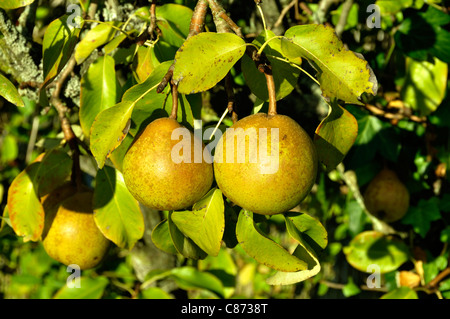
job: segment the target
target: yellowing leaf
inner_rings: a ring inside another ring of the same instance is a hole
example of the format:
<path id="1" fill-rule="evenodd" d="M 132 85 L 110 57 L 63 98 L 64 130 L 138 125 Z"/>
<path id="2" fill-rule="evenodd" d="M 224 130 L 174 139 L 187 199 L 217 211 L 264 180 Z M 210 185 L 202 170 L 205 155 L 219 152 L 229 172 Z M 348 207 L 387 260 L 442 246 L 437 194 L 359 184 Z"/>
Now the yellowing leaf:
<path id="1" fill-rule="evenodd" d="M 2 0 L 0 4 L 0 8 L 8 10 L 13 9 L 15 9 L 26 6 L 34 2 L 36 0 Z"/>
<path id="2" fill-rule="evenodd" d="M 18 236 L 23 236 L 25 241 L 38 241 L 43 230 L 44 224 L 44 211 L 37 194 L 37 188 L 36 181 L 41 163 L 37 162 L 30 165 L 18 175 L 16 177 L 11 184 L 8 191 L 7 206 L 12 227 Z"/>
<path id="3" fill-rule="evenodd" d="M 173 80 L 178 86 L 179 93 L 190 94 L 205 91 L 211 88 L 224 78 L 227 73 L 233 66 L 245 53 L 246 45 L 243 39 L 234 34 L 228 33 L 222 33 L 204 32 L 187 39 L 176 53 L 175 60 L 175 66 L 173 74 Z"/>
<path id="4" fill-rule="evenodd" d="M 353 52 L 345 48 L 343 44 L 336 35 L 332 27 L 322 25 L 310 24 L 306 25 L 295 26 L 287 30 L 283 39 L 281 46 L 283 53 L 287 58 L 292 59 L 300 57 L 307 59 L 317 72 L 316 76 L 320 84 L 323 95 L 331 100 L 338 98 L 348 103 L 361 104 L 359 100 L 363 93 L 376 94 L 378 85 L 374 74 L 367 61 L 359 54 Z"/>
<path id="5" fill-rule="evenodd" d="M 101 23 L 96 26 L 87 32 L 83 39 L 79 42 L 76 48 L 74 56 L 78 64 L 81 64 L 95 49 L 104 44 L 112 40 L 117 32 L 119 32 L 116 27 L 120 27 L 123 23 L 118 21 L 110 22 Z"/>

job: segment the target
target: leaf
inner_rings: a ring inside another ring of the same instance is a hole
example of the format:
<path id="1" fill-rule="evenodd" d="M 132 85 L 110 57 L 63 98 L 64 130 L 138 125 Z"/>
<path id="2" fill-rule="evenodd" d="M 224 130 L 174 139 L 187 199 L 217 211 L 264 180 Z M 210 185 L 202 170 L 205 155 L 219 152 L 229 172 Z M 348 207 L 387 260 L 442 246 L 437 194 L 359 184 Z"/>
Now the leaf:
<path id="1" fill-rule="evenodd" d="M 90 130 L 91 142 L 90 147 L 93 155 L 95 158 L 100 169 L 104 166 L 106 160 L 111 154 L 111 152 L 119 146 L 127 134 L 129 127 L 131 114 L 135 103 L 128 101 L 123 101 L 113 106 L 104 110 L 97 115 Z"/>
<path id="2" fill-rule="evenodd" d="M 24 170 L 16 176 L 9 187 L 7 199 L 7 207 L 9 214 L 12 227 L 17 235 L 18 236 L 23 236 L 25 241 L 38 241 L 42 233 L 44 225 L 44 212 L 43 207 L 37 195 L 37 186 L 35 181 L 41 164 L 36 162 L 31 164 Z"/>
<path id="3" fill-rule="evenodd" d="M 152 232 L 151 237 L 152 241 L 158 249 L 174 255 L 178 253 L 172 241 L 170 234 L 169 228 L 169 224 L 167 219 L 162 220 L 158 225 L 156 225 Z"/>
<path id="4" fill-rule="evenodd" d="M 138 83 L 145 81 L 154 69 L 159 63 L 158 59 L 156 58 L 154 50 L 154 46 L 148 47 L 144 46 L 140 46 L 138 49 L 134 58 L 132 70 L 135 78 Z"/>
<path id="5" fill-rule="evenodd" d="M 306 262 L 297 258 L 264 234 L 255 223 L 253 219 L 253 213 L 242 209 L 239 215 L 236 227 L 236 235 L 239 243 L 246 253 L 256 260 L 256 261 L 274 269 L 286 272 L 294 272 L 307 269 L 308 266 Z"/>
<path id="6" fill-rule="evenodd" d="M 291 212 L 284 215 L 287 230 L 289 234 L 298 244 L 293 254 L 295 256 L 307 264 L 307 268 L 294 272 L 287 272 L 279 271 L 272 276 L 267 278 L 266 282 L 271 285 L 285 285 L 298 283 L 314 276 L 320 271 L 321 267 L 315 251 L 311 246 L 312 245 L 319 249 L 324 249 L 328 243 L 327 233 L 319 221 L 304 213 L 293 213 Z"/>
<path id="7" fill-rule="evenodd" d="M 169 232 L 173 242 L 174 246 L 179 253 L 185 257 L 196 260 L 206 258 L 207 254 L 200 248 L 189 238 L 188 238 L 180 231 L 172 220 L 171 215 L 172 217 L 172 212 L 169 212 L 168 219 Z"/>
<path id="8" fill-rule="evenodd" d="M 64 285 L 61 289 L 57 291 L 53 298 L 56 299 L 100 299 L 103 295 L 106 287 L 109 283 L 109 279 L 103 276 L 91 277 L 82 276 L 77 279 L 79 279 L 80 288 L 72 287 L 74 288 L 69 287 L 68 285 Z"/>
<path id="9" fill-rule="evenodd" d="M 291 59 L 299 57 L 305 58 L 314 67 L 317 72 L 316 76 L 320 84 L 323 95 L 331 100 L 335 98 L 342 100 L 347 103 L 362 104 L 359 100 L 362 94 L 365 93 L 376 95 L 378 85 L 374 74 L 367 61 L 360 55 L 354 52 L 347 50 L 334 32 L 333 28 L 322 25 L 309 24 L 305 25 L 295 26 L 287 30 L 281 44 L 282 51 L 286 57 Z"/>
<path id="10" fill-rule="evenodd" d="M 328 171 L 333 170 L 344 158 L 354 143 L 358 135 L 358 122 L 352 114 L 333 101 L 330 106 L 329 113 L 326 118 L 322 121 L 316 129 L 314 137 L 314 142 L 317 152 L 319 160 L 326 166 Z"/>
<path id="11" fill-rule="evenodd" d="M 416 61 L 408 57 L 406 59 L 406 78 L 401 90 L 401 97 L 405 104 L 407 106 L 419 112 L 420 116 L 427 116 L 438 108 L 445 96 L 447 87 L 448 65 L 436 58 L 433 59 L 434 63 L 426 61 Z"/>
<path id="12" fill-rule="evenodd" d="M 427 234 L 431 226 L 431 222 L 441 219 L 441 215 L 439 207 L 437 198 L 432 198 L 428 200 L 420 199 L 417 206 L 411 206 L 406 214 L 403 218 L 401 222 L 406 225 L 412 225 L 415 232 L 419 234 L 423 239 Z"/>
<path id="13" fill-rule="evenodd" d="M 42 155 L 15 177 L 8 190 L 7 203 L 8 210 L 12 227 L 18 236 L 23 236 L 25 241 L 38 241 L 42 233 L 45 219 L 43 206 L 40 201 L 40 197 L 47 194 L 60 185 L 70 176 L 72 164 L 72 159 L 64 152 L 56 149 Z"/>
<path id="14" fill-rule="evenodd" d="M 185 266 L 183 267 L 173 268 L 171 271 L 171 277 L 173 277 L 178 285 L 183 289 L 187 290 L 198 289 L 206 289 L 211 291 L 217 294 L 222 297 L 224 295 L 223 286 L 222 282 L 218 278 L 212 274 L 207 272 L 203 272 L 198 270 L 193 267 L 189 266 Z"/>
<path id="15" fill-rule="evenodd" d="M 96 117 L 92 125 L 90 133 L 91 139 L 90 147 L 93 155 L 97 162 L 99 168 L 103 167 L 106 160 L 111 154 L 122 142 L 129 130 L 131 123 L 131 118 L 132 112 L 136 104 L 148 94 L 155 89 L 172 63 L 168 61 L 160 64 L 148 78 L 147 80 L 128 89 L 124 94 L 121 102 L 111 107 L 100 112 Z"/>
<path id="16" fill-rule="evenodd" d="M 356 269 L 363 272 L 369 272 L 368 267 L 372 265 L 378 265 L 381 274 L 395 270 L 409 259 L 409 251 L 407 246 L 401 241 L 377 231 L 364 231 L 352 239 L 348 246 L 344 247 L 344 254 L 349 264 Z"/>
<path id="17" fill-rule="evenodd" d="M 395 289 L 381 296 L 380 299 L 419 299 L 417 293 L 412 289 L 408 287 L 404 286 Z"/>
<path id="18" fill-rule="evenodd" d="M 143 216 L 140 210 L 138 202 L 135 199 L 129 192 L 126 186 L 121 173 L 113 168 L 106 166 L 97 172 L 93 203 L 94 209 L 94 220 L 99 228 L 105 236 L 119 247 L 131 250 L 137 241 L 143 236 L 145 227 Z"/>
<path id="19" fill-rule="evenodd" d="M 271 63 L 273 76 L 275 84 L 276 95 L 276 99 L 279 100 L 290 94 L 296 85 L 301 71 L 297 68 L 293 67 L 289 63 L 276 59 L 276 57 L 283 58 L 280 39 L 275 39 L 270 41 L 264 49 L 264 52 Z M 253 60 L 249 56 L 244 55 L 241 62 L 242 70 L 244 76 L 247 84 L 253 93 L 260 99 L 264 101 L 269 101 L 268 93 L 265 75 L 258 70 L 257 69 Z M 268 30 L 267 32 L 262 32 L 252 43 L 259 47 L 260 47 L 267 41 L 276 36 L 273 32 Z"/>
<path id="20" fill-rule="evenodd" d="M 287 223 L 291 223 L 289 226 L 288 230 L 295 231 L 294 235 L 294 239 L 298 236 L 302 237 L 302 242 L 305 242 L 312 247 L 315 247 L 315 249 L 325 249 L 328 243 L 328 234 L 326 230 L 319 220 L 305 213 L 288 212 L 283 215 Z"/>
<path id="21" fill-rule="evenodd" d="M 74 56 L 77 64 L 81 64 L 95 49 L 111 41 L 114 37 L 117 32 L 119 32 L 116 27 L 120 27 L 123 23 L 118 21 L 109 21 L 107 22 L 101 23 L 96 26 L 87 32 L 83 38 L 78 44 L 76 48 Z"/>
<path id="22" fill-rule="evenodd" d="M 180 231 L 187 237 L 191 239 L 204 251 L 208 254 L 213 256 L 217 256 L 220 250 L 225 225 L 224 214 L 224 205 L 222 193 L 219 189 L 215 188 L 210 190 L 202 199 L 193 205 L 192 211 L 176 211 L 172 213 L 172 220 L 177 226 Z"/>
<path id="23" fill-rule="evenodd" d="M 46 154 L 42 159 L 36 179 L 38 190 L 38 197 L 42 197 L 48 194 L 68 180 L 72 172 L 72 168 L 73 162 L 71 157 L 64 151 L 60 149 L 53 149 Z"/>
<path id="24" fill-rule="evenodd" d="M 42 45 L 43 55 L 43 65 L 44 81 L 41 88 L 43 88 L 55 78 L 67 63 L 77 42 L 79 34 L 81 29 L 75 27 L 71 24 L 66 22 L 69 16 L 65 15 L 60 18 L 53 21 L 49 24 L 45 32 Z"/>
<path id="25" fill-rule="evenodd" d="M 403 21 L 399 26 L 398 30 L 394 35 L 396 45 L 408 56 L 416 60 L 423 61 L 427 60 L 431 57 L 435 57 L 447 63 L 450 63 L 450 32 L 446 31 L 446 27 L 450 22 L 449 15 L 429 5 L 426 12 L 412 11 Z"/>
<path id="26" fill-rule="evenodd" d="M 80 106 L 79 115 L 80 123 L 84 135 L 89 139 L 90 130 L 96 116 L 102 111 L 116 104 L 117 100 L 117 93 L 115 67 L 114 59 L 108 55 L 97 58 L 90 66 L 88 70 L 83 76 L 81 80 L 80 97 Z"/>
<path id="27" fill-rule="evenodd" d="M 8 101 L 20 107 L 24 107 L 25 106 L 23 101 L 15 86 L 4 76 L 0 73 L 0 96 L 2 96 Z"/>
<path id="28" fill-rule="evenodd" d="M 2 1 L 0 4 L 0 8 L 7 10 L 14 9 L 15 9 L 26 6 L 33 3 L 36 0 L 2 0 Z"/>
<path id="29" fill-rule="evenodd" d="M 222 80 L 236 62 L 242 57 L 245 52 L 246 46 L 245 41 L 236 35 L 229 33 L 202 32 L 186 40 L 177 52 L 175 59 L 175 65 L 173 73 L 173 82 L 178 85 L 178 93 L 189 94 L 205 91 L 213 87 L 221 80 Z"/>

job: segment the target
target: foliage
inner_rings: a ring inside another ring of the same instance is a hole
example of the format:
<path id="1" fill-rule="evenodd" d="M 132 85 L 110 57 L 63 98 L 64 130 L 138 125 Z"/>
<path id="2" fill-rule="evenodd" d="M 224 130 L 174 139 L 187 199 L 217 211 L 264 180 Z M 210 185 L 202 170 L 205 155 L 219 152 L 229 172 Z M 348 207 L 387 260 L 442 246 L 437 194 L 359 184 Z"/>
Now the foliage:
<path id="1" fill-rule="evenodd" d="M 241 7 L 238 1 L 224 1 L 225 17 L 218 1 L 155 1 L 130 3 L 126 1 L 69 1 L 57 7 L 45 0 L 26 1 L 10 0 L 0 3 L 0 182 L 1 225 L 0 230 L 0 297 L 7 298 L 375 298 L 449 298 L 450 193 L 447 169 L 450 165 L 450 116 L 448 94 L 449 33 L 450 20 L 445 1 L 374 1 L 380 10 L 371 15 L 368 1 L 324 1 L 295 3 L 288 11 L 274 13 L 269 9 L 273 1 Z M 236 118 L 271 110 L 276 103 L 278 113 L 288 115 L 301 124 L 313 139 L 321 165 L 315 184 L 307 198 L 294 210 L 273 216 L 258 215 L 232 204 L 215 185 L 200 201 L 184 211 L 156 211 L 140 205 L 128 191 L 122 176 L 122 159 L 132 142 L 152 119 L 168 116 L 175 110 L 176 119 L 213 147 L 213 127 L 223 132 Z M 93 202 L 95 223 L 113 245 L 102 264 L 73 278 L 71 269 L 48 257 L 41 242 L 45 213 L 40 199 L 69 179 L 77 179 L 94 191 Z M 365 208 L 363 194 L 370 181 L 384 166 L 395 170 L 411 194 L 410 207 L 404 219 L 388 224 L 372 216 Z M 210 7 L 204 21 L 206 32 L 193 32 L 191 20 L 198 23 L 198 6 Z M 70 288 L 77 282 L 81 288 Z"/>

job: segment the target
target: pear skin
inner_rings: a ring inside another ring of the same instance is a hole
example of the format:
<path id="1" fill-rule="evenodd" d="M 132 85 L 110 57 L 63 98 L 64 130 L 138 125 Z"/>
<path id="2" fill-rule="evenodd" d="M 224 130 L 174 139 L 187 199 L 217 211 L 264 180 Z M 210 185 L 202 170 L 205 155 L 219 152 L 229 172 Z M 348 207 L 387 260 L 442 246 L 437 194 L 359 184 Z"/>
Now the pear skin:
<path id="1" fill-rule="evenodd" d="M 125 184 L 132 195 L 144 205 L 157 210 L 178 210 L 188 208 L 202 198 L 209 190 L 213 182 L 213 173 L 212 160 L 203 157 L 204 144 L 195 137 L 193 133 L 173 119 L 167 118 L 159 118 L 150 123 L 135 140 L 125 155 L 123 162 L 123 173 Z M 186 136 L 180 137 L 177 133 L 172 140 L 173 130 L 185 128 L 185 131 L 176 131 L 177 132 L 186 132 Z M 184 137 L 191 140 L 186 142 L 185 148 L 178 147 L 183 141 Z M 183 160 L 179 162 L 179 155 Z"/>
<path id="2" fill-rule="evenodd" d="M 379 219 L 389 223 L 397 221 L 404 217 L 407 212 L 409 207 L 410 197 L 409 191 L 401 181 L 393 170 L 386 168 L 382 169 L 368 185 L 364 193 L 364 200 L 367 210 L 373 215 Z"/>
<path id="3" fill-rule="evenodd" d="M 94 220 L 92 204 L 93 194 L 91 191 L 83 191 L 70 195 L 57 206 L 50 202 L 44 203 L 46 217 L 43 235 L 43 242 L 44 248 L 50 257 L 66 265 L 77 264 L 81 270 L 93 268 L 100 264 L 107 252 L 111 242 L 101 233 Z M 70 187 L 59 190 L 60 194 L 56 197 L 64 196 L 70 191 Z"/>
<path id="4" fill-rule="evenodd" d="M 318 166 L 316 150 L 310 137 L 299 124 L 289 117 L 284 115 L 268 115 L 263 112 L 245 117 L 238 121 L 220 139 L 215 149 L 214 160 L 214 174 L 218 186 L 226 197 L 239 206 L 258 214 L 271 215 L 285 212 L 297 206 L 309 193 L 315 182 Z M 245 141 L 245 146 L 239 145 L 239 140 Z M 232 144 L 234 140 L 234 147 L 226 146 Z"/>

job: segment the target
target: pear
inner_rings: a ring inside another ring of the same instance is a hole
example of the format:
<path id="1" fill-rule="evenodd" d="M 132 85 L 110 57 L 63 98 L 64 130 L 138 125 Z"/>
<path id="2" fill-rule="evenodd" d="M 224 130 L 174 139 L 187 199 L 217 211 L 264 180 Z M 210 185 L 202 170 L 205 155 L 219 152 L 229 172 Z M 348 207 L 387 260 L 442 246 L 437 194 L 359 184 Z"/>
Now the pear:
<path id="1" fill-rule="evenodd" d="M 368 185 L 363 195 L 366 208 L 373 215 L 379 219 L 389 223 L 397 221 L 404 217 L 407 212 L 409 207 L 410 195 L 408 190 L 398 177 L 394 170 L 383 168 Z"/>
<path id="2" fill-rule="evenodd" d="M 299 124 L 288 116 L 278 114 L 270 115 L 263 113 L 258 113 L 246 117 L 238 121 L 228 129 L 216 145 L 214 157 L 214 174 L 218 186 L 226 197 L 234 203 L 241 207 L 258 214 L 271 215 L 285 212 L 297 206 L 309 193 L 315 182 L 318 164 L 316 150 L 310 137 Z"/>
<path id="3" fill-rule="evenodd" d="M 78 192 L 74 186 L 66 185 L 57 189 L 44 199 L 43 203 L 45 214 L 45 221 L 42 239 L 44 248 L 50 257 L 66 265 L 77 264 L 81 270 L 93 268 L 100 264 L 107 252 L 111 242 L 103 235 L 97 226 L 94 219 L 92 202 L 93 198 L 93 192 L 85 190 Z M 59 198 L 63 201 L 57 204 Z"/>
<path id="4" fill-rule="evenodd" d="M 203 197 L 213 184 L 213 174 L 212 159 L 203 156 L 209 152 L 203 153 L 205 146 L 193 133 L 173 119 L 169 118 L 159 118 L 150 123 L 134 141 L 124 157 L 123 164 L 123 175 L 125 183 L 129 191 L 139 202 L 148 207 L 159 210 L 180 210 L 191 206 Z"/>

